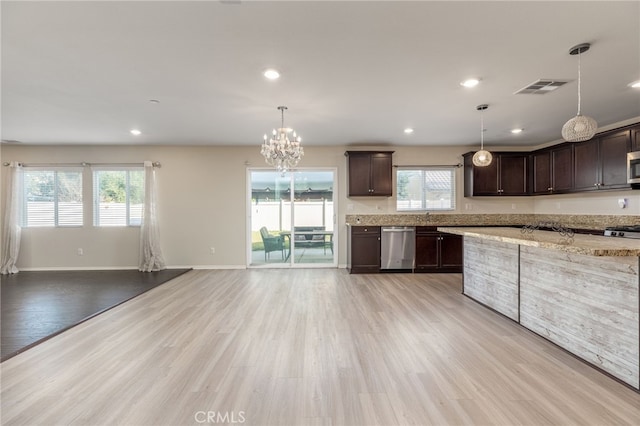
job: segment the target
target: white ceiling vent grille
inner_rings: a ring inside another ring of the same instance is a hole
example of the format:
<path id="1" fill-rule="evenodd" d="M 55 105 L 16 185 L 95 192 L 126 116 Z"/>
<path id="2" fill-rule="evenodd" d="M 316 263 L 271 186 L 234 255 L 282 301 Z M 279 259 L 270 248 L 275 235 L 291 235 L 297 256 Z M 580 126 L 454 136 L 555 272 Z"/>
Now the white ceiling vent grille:
<path id="1" fill-rule="evenodd" d="M 571 80 L 540 79 L 517 91 L 513 94 L 545 94 L 555 90 L 562 86 Z"/>

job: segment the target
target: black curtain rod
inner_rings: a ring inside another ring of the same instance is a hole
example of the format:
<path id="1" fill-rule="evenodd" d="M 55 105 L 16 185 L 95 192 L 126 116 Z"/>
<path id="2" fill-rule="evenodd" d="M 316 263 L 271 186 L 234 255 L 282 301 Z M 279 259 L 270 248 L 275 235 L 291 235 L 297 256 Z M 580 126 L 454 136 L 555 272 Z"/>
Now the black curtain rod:
<path id="1" fill-rule="evenodd" d="M 398 167 L 415 168 L 436 167 L 454 167 L 458 168 L 463 167 L 463 163 L 456 163 L 458 164 L 444 165 L 393 165 L 393 167 L 398 168 Z"/>
<path id="2" fill-rule="evenodd" d="M 137 166 L 144 166 L 144 163 L 94 163 L 82 162 L 80 163 L 18 163 L 23 167 L 75 167 L 98 166 L 104 166 L 109 167 L 113 166 L 117 167 L 120 166 L 124 167 Z M 157 161 L 152 163 L 152 167 L 161 167 L 161 163 Z M 12 163 L 6 162 L 3 163 L 4 166 L 8 166 Z"/>

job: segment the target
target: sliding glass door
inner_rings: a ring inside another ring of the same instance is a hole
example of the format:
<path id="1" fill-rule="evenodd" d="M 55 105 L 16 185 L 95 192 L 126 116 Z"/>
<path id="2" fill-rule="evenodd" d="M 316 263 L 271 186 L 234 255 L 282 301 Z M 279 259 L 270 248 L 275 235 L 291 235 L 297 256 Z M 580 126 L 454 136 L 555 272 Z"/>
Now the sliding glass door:
<path id="1" fill-rule="evenodd" d="M 335 169 L 307 169 L 284 173 L 271 170 L 249 170 L 248 172 L 249 188 L 249 219 L 248 264 L 252 267 L 280 267 L 303 266 L 311 267 L 328 266 L 337 266 L 337 258 L 334 243 L 337 239 L 335 232 L 334 196 Z"/>

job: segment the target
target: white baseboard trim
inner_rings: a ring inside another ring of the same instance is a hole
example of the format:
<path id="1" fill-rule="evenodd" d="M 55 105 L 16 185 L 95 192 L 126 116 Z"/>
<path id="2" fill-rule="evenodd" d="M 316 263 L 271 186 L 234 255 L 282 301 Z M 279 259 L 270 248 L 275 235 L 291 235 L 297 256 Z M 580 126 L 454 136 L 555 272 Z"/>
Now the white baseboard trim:
<path id="1" fill-rule="evenodd" d="M 170 268 L 191 268 L 195 270 L 216 270 L 229 269 L 246 269 L 248 268 L 244 265 L 191 265 L 187 266 L 173 266 Z"/>
<path id="2" fill-rule="evenodd" d="M 137 270 L 138 266 L 103 266 L 81 267 L 57 267 L 29 267 L 19 268 L 19 271 L 84 271 L 115 270 Z M 168 265 L 166 269 L 183 269 L 206 270 L 217 270 L 240 269 L 247 269 L 247 265 Z M 345 269 L 347 264 L 340 264 L 336 267 L 340 269 Z"/>

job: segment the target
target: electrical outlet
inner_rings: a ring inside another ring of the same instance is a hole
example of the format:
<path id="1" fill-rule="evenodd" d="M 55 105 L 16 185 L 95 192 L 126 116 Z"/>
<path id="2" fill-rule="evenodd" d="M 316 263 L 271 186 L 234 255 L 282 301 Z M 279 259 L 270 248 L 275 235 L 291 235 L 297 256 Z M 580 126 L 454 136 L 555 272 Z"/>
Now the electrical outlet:
<path id="1" fill-rule="evenodd" d="M 618 204 L 621 209 L 623 209 L 627 207 L 628 205 L 628 199 L 624 198 L 620 198 L 619 200 L 618 198 Z"/>
<path id="2" fill-rule="evenodd" d="M 215 254 L 215 247 L 210 247 L 210 254 L 213 254 L 211 255 Z"/>
<path id="3" fill-rule="evenodd" d="M 81 256 L 84 254 L 83 248 L 79 248 L 77 249 L 77 253 L 80 257 Z"/>

